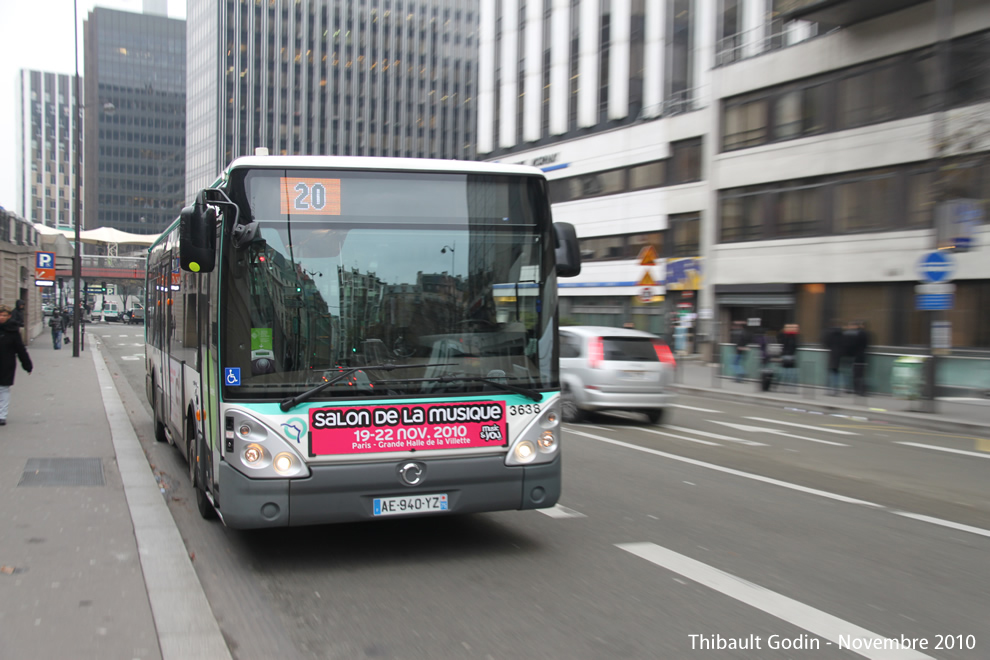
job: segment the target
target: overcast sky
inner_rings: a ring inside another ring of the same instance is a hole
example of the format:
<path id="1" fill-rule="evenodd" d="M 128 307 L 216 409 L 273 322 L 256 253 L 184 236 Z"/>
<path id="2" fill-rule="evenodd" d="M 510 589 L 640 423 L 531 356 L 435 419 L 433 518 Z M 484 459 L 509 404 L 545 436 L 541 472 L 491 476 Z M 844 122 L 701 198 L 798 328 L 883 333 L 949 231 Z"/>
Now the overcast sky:
<path id="1" fill-rule="evenodd" d="M 16 181 L 16 110 L 17 96 L 16 79 L 20 69 L 37 70 L 56 73 L 73 74 L 75 70 L 74 54 L 73 0 L 0 0 L 0 24 L 3 28 L 3 36 L 0 40 L 0 206 L 17 212 Z M 84 68 L 82 58 L 82 22 L 95 6 L 138 12 L 142 10 L 142 0 L 78 0 L 79 39 L 80 55 L 79 67 L 81 76 Z M 185 19 L 185 0 L 168 0 L 169 17 Z"/>

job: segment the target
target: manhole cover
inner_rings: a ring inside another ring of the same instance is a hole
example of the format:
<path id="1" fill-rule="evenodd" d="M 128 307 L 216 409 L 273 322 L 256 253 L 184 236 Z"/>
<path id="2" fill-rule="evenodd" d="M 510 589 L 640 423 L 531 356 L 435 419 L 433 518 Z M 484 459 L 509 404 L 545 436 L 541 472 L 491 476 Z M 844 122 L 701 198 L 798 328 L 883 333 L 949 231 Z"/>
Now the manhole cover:
<path id="1" fill-rule="evenodd" d="M 68 486 L 101 486 L 105 485 L 101 458 L 29 458 L 17 486 L 63 487 Z"/>

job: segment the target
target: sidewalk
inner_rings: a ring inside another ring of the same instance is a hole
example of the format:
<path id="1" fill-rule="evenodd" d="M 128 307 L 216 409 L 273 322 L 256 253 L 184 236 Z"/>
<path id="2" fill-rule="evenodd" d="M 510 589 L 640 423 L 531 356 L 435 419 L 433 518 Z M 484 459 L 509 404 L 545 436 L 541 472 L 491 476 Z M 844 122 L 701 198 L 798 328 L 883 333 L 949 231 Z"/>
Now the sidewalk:
<path id="1" fill-rule="evenodd" d="M 6 426 L 0 428 L 0 637 L 0 658 L 15 660 L 39 658 L 109 659 L 181 659 L 230 657 L 189 558 L 93 337 L 88 335 L 86 350 L 73 359 L 71 345 L 55 352 L 45 332 L 28 345 L 35 370 L 29 375 L 18 367 Z"/>
<path id="2" fill-rule="evenodd" d="M 748 380 L 738 383 L 731 379 L 718 376 L 718 366 L 693 359 L 680 359 L 677 364 L 676 382 L 679 391 L 686 394 L 752 402 L 765 405 L 771 404 L 804 410 L 810 410 L 833 414 L 843 414 L 942 431 L 975 434 L 990 438 L 990 399 L 959 400 L 955 399 L 937 399 L 934 413 L 920 412 L 922 403 L 880 394 L 870 394 L 866 397 L 857 397 L 848 392 L 832 397 L 822 388 L 791 385 L 776 386 L 769 392 L 761 392 L 758 381 Z"/>

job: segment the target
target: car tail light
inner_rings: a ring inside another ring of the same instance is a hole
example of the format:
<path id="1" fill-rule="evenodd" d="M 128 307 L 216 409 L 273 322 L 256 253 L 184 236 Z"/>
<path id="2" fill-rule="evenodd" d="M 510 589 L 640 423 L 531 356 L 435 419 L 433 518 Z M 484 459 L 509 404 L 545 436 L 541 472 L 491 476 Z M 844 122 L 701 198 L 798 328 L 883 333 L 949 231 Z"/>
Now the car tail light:
<path id="1" fill-rule="evenodd" d="M 599 368 L 604 359 L 604 347 L 603 338 L 599 337 L 592 339 L 589 343 L 589 363 L 591 368 Z"/>
<path id="2" fill-rule="evenodd" d="M 671 365 L 672 367 L 676 367 L 676 361 L 668 345 L 660 342 L 653 343 L 658 358 L 661 363 Z"/>

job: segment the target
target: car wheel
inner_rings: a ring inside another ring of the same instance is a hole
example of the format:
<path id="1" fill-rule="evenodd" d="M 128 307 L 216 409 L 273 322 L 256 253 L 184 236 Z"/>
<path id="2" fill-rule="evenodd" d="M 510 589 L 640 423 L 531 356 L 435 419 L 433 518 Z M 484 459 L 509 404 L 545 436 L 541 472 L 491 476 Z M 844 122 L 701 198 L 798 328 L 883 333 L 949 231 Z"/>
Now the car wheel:
<path id="1" fill-rule="evenodd" d="M 664 409 L 658 409 L 645 412 L 650 424 L 656 425 L 661 424 L 663 420 L 665 411 Z"/>
<path id="2" fill-rule="evenodd" d="M 569 387 L 565 386 L 561 396 L 561 405 L 563 421 L 569 423 L 579 423 L 585 420 L 586 415 L 585 411 L 581 410 L 578 406 L 574 397 Z"/>

